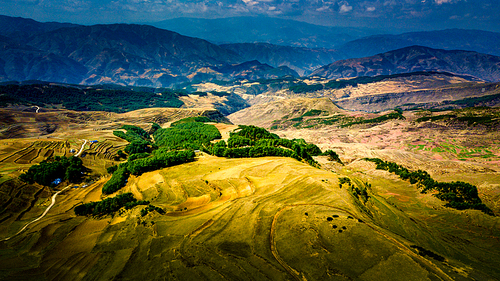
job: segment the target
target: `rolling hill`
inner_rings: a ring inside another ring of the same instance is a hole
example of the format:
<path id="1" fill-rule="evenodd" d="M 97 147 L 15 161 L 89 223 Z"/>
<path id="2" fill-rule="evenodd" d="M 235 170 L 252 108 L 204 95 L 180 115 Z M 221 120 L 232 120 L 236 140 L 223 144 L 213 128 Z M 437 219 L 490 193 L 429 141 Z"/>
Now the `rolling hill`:
<path id="1" fill-rule="evenodd" d="M 73 122 L 54 111 L 51 119 L 59 118 L 62 128 L 67 121 L 67 129 L 55 131 L 50 139 L 11 139 L 0 142 L 0 160 L 2 208 L 0 212 L 0 235 L 4 240 L 0 241 L 0 280 L 33 278 L 57 280 L 62 279 L 81 280 L 136 279 L 147 274 L 149 278 L 179 280 L 247 279 L 368 280 L 420 280 L 497 279 L 500 274 L 496 262 L 500 256 L 498 244 L 498 217 L 475 210 L 459 210 L 447 207 L 432 193 L 421 193 L 417 186 L 375 166 L 363 157 L 379 157 L 401 163 L 412 170 L 429 168 L 433 178 L 441 181 L 464 180 L 478 186 L 479 196 L 493 211 L 498 212 L 498 177 L 497 166 L 481 156 L 488 155 L 497 161 L 498 144 L 490 143 L 498 133 L 478 130 L 479 135 L 464 134 L 461 130 L 451 127 L 436 134 L 427 124 L 417 121 L 414 113 L 404 113 L 409 120 L 394 120 L 367 127 L 339 128 L 335 126 L 298 130 L 294 128 L 277 132 L 282 135 L 299 137 L 291 142 L 303 143 L 302 137 L 313 139 L 323 147 L 339 150 L 344 164 L 331 161 L 325 156 L 316 156 L 321 169 L 292 158 L 276 157 L 238 158 L 218 157 L 199 152 L 194 161 L 130 176 L 121 190 L 112 195 L 102 194 L 102 187 L 109 179 L 108 168 L 124 161 L 114 156 L 127 144 L 111 132 L 130 122 L 147 130 L 158 115 L 171 121 L 188 116 L 196 116 L 202 112 L 186 109 L 150 109 L 120 114 L 71 112 Z M 47 155 L 59 156 L 71 155 L 70 149 L 83 146 L 83 165 L 90 168 L 89 177 L 72 188 L 50 187 L 20 182 L 16 177 L 22 169 L 40 162 Z M 75 210 L 94 202 L 106 202 L 127 194 L 138 201 L 111 214 L 79 216 Z M 33 223 L 23 232 L 16 234 L 25 224 L 40 216 L 50 203 L 53 190 L 62 190 L 50 212 L 42 219 Z M 236 125 L 211 123 L 225 135 L 237 129 Z M 29 112 L 23 116 L 22 123 L 47 113 Z M 319 104 L 305 101 L 301 112 L 309 112 Z M 82 139 L 90 135 L 99 142 L 85 144 Z M 337 113 L 336 107 L 324 104 L 323 109 Z M 283 109 L 281 114 L 298 103 L 290 102 Z M 453 161 L 456 156 L 467 157 L 468 161 Z M 481 141 L 489 144 L 487 148 L 477 149 Z M 422 150 L 412 149 L 414 143 L 424 146 Z M 431 155 L 440 155 L 446 159 L 434 159 Z M 419 137 L 426 136 L 424 145 Z M 357 114 L 357 118 L 370 116 Z"/>

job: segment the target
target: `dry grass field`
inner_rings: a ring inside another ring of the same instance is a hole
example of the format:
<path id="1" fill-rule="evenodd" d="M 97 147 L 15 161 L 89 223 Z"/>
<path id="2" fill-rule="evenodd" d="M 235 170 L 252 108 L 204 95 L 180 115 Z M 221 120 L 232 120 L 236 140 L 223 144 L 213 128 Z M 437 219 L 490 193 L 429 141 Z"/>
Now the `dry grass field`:
<path id="1" fill-rule="evenodd" d="M 137 280 L 146 277 L 154 280 L 499 280 L 500 272 L 497 265 L 500 258 L 500 219 L 475 210 L 460 211 L 448 208 L 432 194 L 421 194 L 415 186 L 386 171 L 376 170 L 374 163 L 363 161 L 363 157 L 377 157 L 403 164 L 411 169 L 424 169 L 439 181 L 461 180 L 477 185 L 481 199 L 498 215 L 500 211 L 499 172 L 496 162 L 500 156 L 497 132 L 448 130 L 437 131 L 412 123 L 415 117 L 405 112 L 405 121 L 390 121 L 374 126 L 357 125 L 346 129 L 333 126 L 304 129 L 291 128 L 274 132 L 289 138 L 300 138 L 338 152 L 345 165 L 329 161 L 325 155 L 316 157 L 322 168 L 316 168 L 290 158 L 275 157 L 228 159 L 199 153 L 196 161 L 130 177 L 125 187 L 117 193 L 133 192 L 134 196 L 166 211 L 164 215 L 154 211 L 141 216 L 142 205 L 102 217 L 75 216 L 74 206 L 103 199 L 101 188 L 109 178 L 105 168 L 117 163 L 112 156 L 127 143 L 112 136 L 112 130 L 126 123 L 145 127 L 160 114 L 153 110 L 125 114 L 79 124 L 74 131 L 57 130 L 40 138 L 4 139 L 0 141 L 0 203 L 0 239 L 10 237 L 30 221 L 39 216 L 48 205 L 53 190 L 47 187 L 23 184 L 15 179 L 21 172 L 49 155 L 69 155 L 69 149 L 80 148 L 85 138 L 99 141 L 85 146 L 83 164 L 92 169 L 85 187 L 67 189 L 57 197 L 57 203 L 45 217 L 8 241 L 0 241 L 0 280 Z M 176 110 L 173 116 L 162 111 L 160 124 L 165 125 L 176 118 L 200 115 L 198 111 Z M 366 188 L 369 197 L 364 201 L 338 179 L 347 177 L 355 187 Z M 237 126 L 216 123 L 224 139 Z M 476 148 L 480 143 L 486 143 L 488 147 Z"/>

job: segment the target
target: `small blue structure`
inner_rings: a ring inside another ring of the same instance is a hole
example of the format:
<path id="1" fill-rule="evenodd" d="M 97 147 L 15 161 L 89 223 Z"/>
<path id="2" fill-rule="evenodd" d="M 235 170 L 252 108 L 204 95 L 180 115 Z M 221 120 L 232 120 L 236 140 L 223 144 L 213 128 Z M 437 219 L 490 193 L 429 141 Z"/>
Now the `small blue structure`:
<path id="1" fill-rule="evenodd" d="M 98 143 L 98 141 L 96 140 L 91 140 L 90 143 Z"/>
<path id="2" fill-rule="evenodd" d="M 57 185 L 61 183 L 61 179 L 59 178 L 55 179 L 52 183 L 52 184 Z"/>

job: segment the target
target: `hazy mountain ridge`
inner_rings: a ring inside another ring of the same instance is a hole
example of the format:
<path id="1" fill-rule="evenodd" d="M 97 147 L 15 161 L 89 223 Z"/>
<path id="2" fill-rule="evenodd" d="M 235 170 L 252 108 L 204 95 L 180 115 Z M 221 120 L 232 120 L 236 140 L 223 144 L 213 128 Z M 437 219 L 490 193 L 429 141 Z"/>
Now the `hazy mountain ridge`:
<path id="1" fill-rule="evenodd" d="M 42 33 L 55 30 L 60 28 L 69 27 L 75 27 L 80 25 L 68 23 L 51 22 L 47 22 L 43 23 L 30 19 L 18 17 L 12 17 L 0 15 L 0 35 L 12 38 L 20 42 L 31 36 Z"/>
<path id="2" fill-rule="evenodd" d="M 500 57 L 468 51 L 461 51 L 459 50 L 451 51 L 436 49 L 420 46 L 411 46 L 365 58 L 341 60 L 317 69 L 311 76 L 317 76 L 330 79 L 347 78 L 361 76 L 367 76 L 384 75 L 422 71 L 441 71 L 459 74 L 468 74 L 489 81 L 500 81 Z"/>
<path id="3" fill-rule="evenodd" d="M 438 49 L 453 50 L 464 50 L 500 56 L 500 33 L 480 30 L 454 29 L 448 29 L 444 30 L 427 31 L 403 33 L 398 35 L 384 34 L 370 36 L 354 40 L 337 47 L 339 51 L 347 55 L 347 58 L 356 58 L 370 56 L 401 48 L 417 45 Z"/>
<path id="4" fill-rule="evenodd" d="M 275 67 L 286 66 L 294 70 L 301 75 L 306 75 L 311 73 L 316 69 L 322 66 L 344 58 L 346 56 L 333 49 L 314 49 L 299 47 L 282 46 L 265 43 L 236 43 L 232 44 L 222 44 L 221 47 L 232 51 L 238 54 L 246 60 L 257 60 Z"/>
<path id="5" fill-rule="evenodd" d="M 321 26 L 308 23 L 269 17 L 232 17 L 228 18 L 209 19 L 193 18 L 179 18 L 171 19 L 159 22 L 147 23 L 157 27 L 175 31 L 186 35 L 205 39 L 218 44 L 231 43 L 267 43 L 299 47 L 316 48 L 330 48 L 364 36 L 377 33 L 377 31 L 366 28 L 338 27 Z"/>

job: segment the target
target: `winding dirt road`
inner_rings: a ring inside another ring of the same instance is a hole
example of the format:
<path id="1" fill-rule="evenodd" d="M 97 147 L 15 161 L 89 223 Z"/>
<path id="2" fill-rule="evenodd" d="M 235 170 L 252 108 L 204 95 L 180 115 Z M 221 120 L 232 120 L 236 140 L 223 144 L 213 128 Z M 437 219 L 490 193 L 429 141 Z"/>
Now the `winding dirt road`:
<path id="1" fill-rule="evenodd" d="M 17 233 L 10 237 L 4 239 L 1 241 L 6 241 L 19 234 L 22 232 L 31 224 L 38 221 L 44 217 L 54 205 L 56 202 L 56 198 L 60 193 L 69 188 L 71 187 L 69 185 L 61 190 L 55 193 L 52 197 L 52 202 L 47 208 L 41 216 L 32 221 L 28 223 L 20 230 Z"/>
<path id="2" fill-rule="evenodd" d="M 78 157 L 79 157 L 83 151 L 84 147 L 88 141 L 88 140 L 85 139 L 84 142 L 81 147 L 79 152 L 73 156 Z"/>

